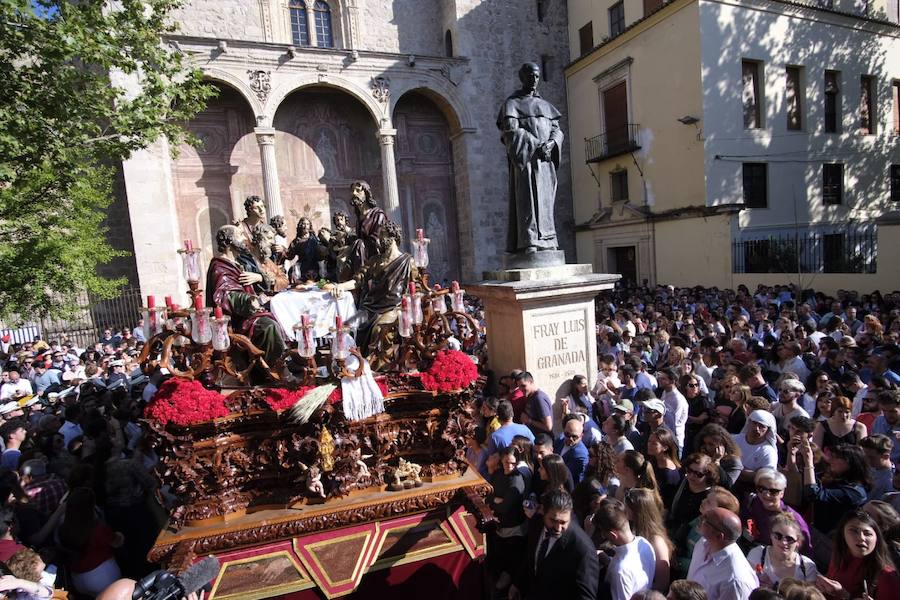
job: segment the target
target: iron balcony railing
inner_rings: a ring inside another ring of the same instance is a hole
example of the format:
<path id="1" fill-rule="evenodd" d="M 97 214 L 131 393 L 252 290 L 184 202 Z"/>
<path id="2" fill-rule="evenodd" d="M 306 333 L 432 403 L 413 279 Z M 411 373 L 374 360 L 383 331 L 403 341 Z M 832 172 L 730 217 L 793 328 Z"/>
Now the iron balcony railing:
<path id="1" fill-rule="evenodd" d="M 602 134 L 594 137 L 585 139 L 585 154 L 587 163 L 598 162 L 605 159 L 640 149 L 639 138 L 639 124 L 627 124 L 606 131 Z"/>
<path id="2" fill-rule="evenodd" d="M 875 273 L 877 266 L 877 230 L 870 229 L 854 232 L 821 232 L 804 229 L 796 233 L 783 233 L 733 242 L 733 273 Z"/>

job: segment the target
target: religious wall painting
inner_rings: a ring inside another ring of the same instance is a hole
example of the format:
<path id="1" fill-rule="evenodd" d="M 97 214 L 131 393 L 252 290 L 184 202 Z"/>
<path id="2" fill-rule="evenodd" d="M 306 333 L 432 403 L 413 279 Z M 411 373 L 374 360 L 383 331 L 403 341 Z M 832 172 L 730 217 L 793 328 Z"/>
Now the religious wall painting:
<path id="1" fill-rule="evenodd" d="M 209 257 L 213 254 L 212 241 L 215 231 L 225 218 L 228 222 L 242 211 L 243 196 L 261 193 L 262 181 L 259 149 L 255 138 L 253 114 L 249 106 L 239 93 L 222 84 L 219 95 L 208 103 L 207 108 L 184 125 L 200 142 L 195 146 L 184 144 L 179 148 L 179 156 L 172 160 L 173 185 L 176 201 L 176 213 L 180 239 L 191 239 L 200 246 Z"/>
<path id="2" fill-rule="evenodd" d="M 350 183 L 358 179 L 368 180 L 379 201 L 383 198 L 380 153 L 377 140 L 375 120 L 363 105 L 346 93 L 322 88 L 305 88 L 287 97 L 276 113 L 273 123 L 276 130 L 276 150 L 280 183 L 287 225 L 292 232 L 301 216 L 310 217 L 316 229 L 330 225 L 332 216 L 337 210 L 350 214 L 349 193 Z"/>
<path id="3" fill-rule="evenodd" d="M 424 228 L 426 237 L 432 239 L 429 249 L 431 264 L 429 268 L 435 282 L 459 278 L 459 248 L 454 181 L 454 170 L 449 126 L 446 118 L 432 101 L 423 95 L 409 92 L 400 99 L 394 113 L 394 121 L 398 131 L 396 156 L 401 208 L 404 219 L 404 230 L 412 232 L 417 228 Z"/>

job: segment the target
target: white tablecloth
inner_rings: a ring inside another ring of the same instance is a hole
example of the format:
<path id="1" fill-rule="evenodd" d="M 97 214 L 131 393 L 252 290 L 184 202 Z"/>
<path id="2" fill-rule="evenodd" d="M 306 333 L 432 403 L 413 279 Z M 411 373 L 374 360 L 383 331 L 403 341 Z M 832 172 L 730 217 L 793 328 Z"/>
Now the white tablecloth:
<path id="1" fill-rule="evenodd" d="M 340 315 L 345 322 L 356 314 L 355 304 L 351 293 L 345 292 L 337 299 L 329 292 L 315 289 L 309 291 L 287 290 L 277 294 L 270 300 L 270 309 L 282 327 L 289 338 L 294 339 L 294 325 L 300 322 L 302 314 L 307 314 L 315 324 L 314 337 L 321 338 L 330 335 L 329 328 L 334 327 L 336 315 Z"/>

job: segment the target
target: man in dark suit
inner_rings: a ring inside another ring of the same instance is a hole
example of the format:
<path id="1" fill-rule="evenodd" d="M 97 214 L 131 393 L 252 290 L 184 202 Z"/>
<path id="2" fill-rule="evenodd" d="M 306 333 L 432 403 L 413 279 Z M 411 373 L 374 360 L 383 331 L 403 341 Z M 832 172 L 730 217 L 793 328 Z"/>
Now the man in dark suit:
<path id="1" fill-rule="evenodd" d="M 589 459 L 589 453 L 582 440 L 584 425 L 576 415 L 568 415 L 564 420 L 563 433 L 557 440 L 555 444 L 555 452 L 560 455 L 571 474 L 576 486 L 584 477 Z"/>
<path id="2" fill-rule="evenodd" d="M 546 600 L 552 598 L 564 598 L 568 600 L 595 600 L 598 588 L 599 565 L 595 548 L 591 540 L 578 525 L 571 520 L 573 514 L 571 496 L 563 490 L 556 490 L 546 493 L 542 500 L 543 517 L 533 520 L 528 534 L 525 558 L 509 590 L 509 600 Z"/>

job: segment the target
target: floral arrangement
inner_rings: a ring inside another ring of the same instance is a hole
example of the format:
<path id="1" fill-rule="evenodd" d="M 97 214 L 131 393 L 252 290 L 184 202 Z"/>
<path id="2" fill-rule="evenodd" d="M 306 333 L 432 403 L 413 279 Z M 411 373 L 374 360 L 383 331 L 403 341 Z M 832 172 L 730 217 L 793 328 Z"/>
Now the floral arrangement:
<path id="1" fill-rule="evenodd" d="M 215 418 L 227 416 L 229 413 L 224 396 L 217 392 L 205 389 L 200 382 L 195 380 L 191 381 L 173 378 L 162 384 L 146 408 L 146 416 L 163 424 L 171 423 L 182 426 L 190 425 L 211 420 Z"/>
<path id="2" fill-rule="evenodd" d="M 314 386 L 301 387 L 295 390 L 291 390 L 276 388 L 271 388 L 266 390 L 265 401 L 269 408 L 276 412 L 292 408 L 296 403 L 314 388 Z"/>
<path id="3" fill-rule="evenodd" d="M 461 351 L 453 350 L 445 350 L 438 353 L 429 369 L 421 374 L 421 380 L 426 390 L 440 392 L 448 392 L 466 388 L 476 381 L 478 374 L 477 367 L 469 356 Z"/>

